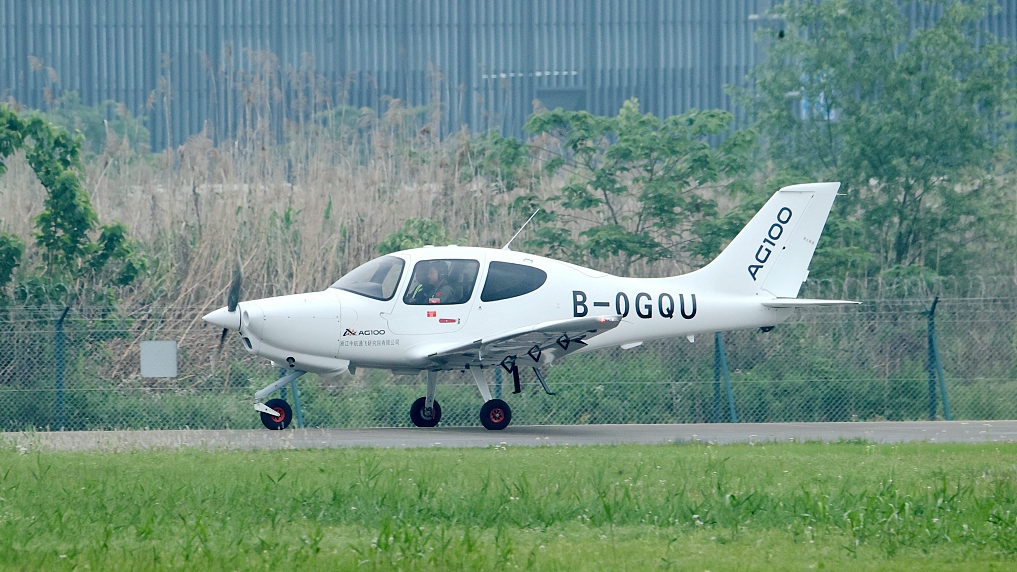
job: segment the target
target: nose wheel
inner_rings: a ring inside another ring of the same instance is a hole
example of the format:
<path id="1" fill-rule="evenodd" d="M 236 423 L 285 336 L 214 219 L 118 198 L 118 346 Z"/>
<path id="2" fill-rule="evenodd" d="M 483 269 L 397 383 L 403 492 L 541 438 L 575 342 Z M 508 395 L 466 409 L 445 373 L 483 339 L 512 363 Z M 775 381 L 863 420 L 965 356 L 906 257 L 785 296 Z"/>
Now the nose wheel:
<path id="1" fill-rule="evenodd" d="M 500 399 L 491 399 L 482 406 L 480 412 L 480 420 L 483 426 L 489 430 L 501 430 L 507 427 L 511 421 L 511 409 L 507 403 Z"/>
<path id="2" fill-rule="evenodd" d="M 437 401 L 432 401 L 432 406 L 430 411 L 426 411 L 425 405 L 426 403 L 426 397 L 421 397 L 412 404 L 410 411 L 411 420 L 416 427 L 433 427 L 437 425 L 441 418 L 441 407 Z"/>
<path id="3" fill-rule="evenodd" d="M 267 429 L 274 430 L 280 430 L 285 429 L 290 425 L 293 416 L 291 407 L 285 400 L 279 399 L 272 399 L 265 403 L 266 408 L 274 410 L 275 415 L 264 412 L 260 414 L 262 422 Z"/>

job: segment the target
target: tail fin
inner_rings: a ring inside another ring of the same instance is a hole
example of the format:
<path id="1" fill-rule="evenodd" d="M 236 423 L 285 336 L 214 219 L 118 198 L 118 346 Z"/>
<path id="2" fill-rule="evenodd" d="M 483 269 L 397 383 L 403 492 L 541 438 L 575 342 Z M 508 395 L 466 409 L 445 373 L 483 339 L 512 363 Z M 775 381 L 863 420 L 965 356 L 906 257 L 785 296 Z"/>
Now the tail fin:
<path id="1" fill-rule="evenodd" d="M 766 293 L 778 298 L 795 298 L 808 275 L 808 267 L 841 183 L 810 183 L 781 188 L 759 211 L 716 259 L 705 267 L 693 273 L 715 291 L 736 294 Z"/>

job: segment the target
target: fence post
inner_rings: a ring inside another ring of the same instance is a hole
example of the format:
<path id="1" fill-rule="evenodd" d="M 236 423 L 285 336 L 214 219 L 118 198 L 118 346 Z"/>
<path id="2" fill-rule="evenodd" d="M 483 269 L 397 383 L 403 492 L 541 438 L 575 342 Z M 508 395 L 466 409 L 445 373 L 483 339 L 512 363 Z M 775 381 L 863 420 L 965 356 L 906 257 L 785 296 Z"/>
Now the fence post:
<path id="1" fill-rule="evenodd" d="M 55 332 L 56 387 L 57 393 L 56 409 L 58 430 L 63 431 L 65 427 L 64 379 L 65 375 L 65 337 L 63 327 L 65 319 L 71 307 L 66 306 L 56 323 Z"/>
<path id="2" fill-rule="evenodd" d="M 715 334 L 715 348 L 714 354 L 715 359 L 714 368 L 713 400 L 712 423 L 720 423 L 721 397 L 721 376 L 720 365 L 721 361 L 720 354 L 719 333 Z"/>
<path id="3" fill-rule="evenodd" d="M 293 392 L 294 408 L 296 413 L 297 428 L 304 428 L 304 424 L 297 383 L 297 379 L 293 379 L 291 383 L 292 391 Z"/>
<path id="4" fill-rule="evenodd" d="M 936 381 L 937 377 L 943 400 L 944 419 L 952 421 L 952 416 L 950 411 L 945 384 L 945 377 L 939 357 L 937 335 L 936 337 L 934 314 L 938 301 L 938 295 L 934 300 L 927 314 L 928 320 L 928 359 L 929 381 L 928 387 L 929 393 L 929 420 L 935 420 L 936 405 Z"/>
<path id="5" fill-rule="evenodd" d="M 714 422 L 719 422 L 720 398 L 720 393 L 719 384 L 721 375 L 723 375 L 731 417 L 731 423 L 738 423 L 730 379 L 721 332 L 715 332 L 715 361 L 714 408 Z"/>

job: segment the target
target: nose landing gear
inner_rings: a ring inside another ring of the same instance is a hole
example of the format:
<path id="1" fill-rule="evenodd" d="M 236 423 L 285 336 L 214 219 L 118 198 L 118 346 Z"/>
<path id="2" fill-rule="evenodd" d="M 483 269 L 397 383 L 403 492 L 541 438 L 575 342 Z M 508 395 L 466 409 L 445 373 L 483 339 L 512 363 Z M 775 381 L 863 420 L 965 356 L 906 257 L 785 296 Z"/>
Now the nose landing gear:
<path id="1" fill-rule="evenodd" d="M 260 412 L 262 422 L 265 427 L 271 430 L 279 430 L 286 429 L 290 424 L 293 418 L 293 412 L 289 404 L 283 399 L 272 399 L 263 404 L 260 400 L 277 390 L 293 382 L 306 372 L 299 370 L 293 370 L 255 394 L 255 409 Z M 296 391 L 296 387 L 294 383 L 293 388 L 298 410 L 300 405 Z M 301 419 L 297 426 L 303 425 Z"/>
<path id="2" fill-rule="evenodd" d="M 272 410 L 274 414 L 263 411 L 260 414 L 261 420 L 265 427 L 271 430 L 280 430 L 285 429 L 290 425 L 293 416 L 291 407 L 285 400 L 279 399 L 272 399 L 264 404 L 265 408 Z"/>

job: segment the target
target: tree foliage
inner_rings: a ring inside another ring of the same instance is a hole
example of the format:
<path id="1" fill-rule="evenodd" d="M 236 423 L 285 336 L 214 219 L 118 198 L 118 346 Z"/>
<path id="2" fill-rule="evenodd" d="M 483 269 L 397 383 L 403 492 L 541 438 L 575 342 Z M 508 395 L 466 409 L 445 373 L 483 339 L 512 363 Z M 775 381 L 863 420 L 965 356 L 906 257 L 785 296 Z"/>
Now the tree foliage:
<path id="1" fill-rule="evenodd" d="M 496 192 L 509 192 L 525 185 L 530 164 L 530 151 L 525 143 L 513 137 L 505 137 L 496 131 L 492 130 L 481 135 L 473 137 L 466 141 L 459 155 L 463 158 L 463 162 L 468 162 L 468 172 L 473 177 L 483 177 L 489 181 Z"/>
<path id="2" fill-rule="evenodd" d="M 717 215 L 717 190 L 723 185 L 730 189 L 745 189 L 745 184 L 731 181 L 745 170 L 754 139 L 751 132 L 728 132 L 733 116 L 723 110 L 692 111 L 662 120 L 652 114 L 640 112 L 637 100 L 626 101 L 616 117 L 599 117 L 584 111 L 558 110 L 534 114 L 526 125 L 527 130 L 552 142 L 555 155 L 545 164 L 548 174 L 567 173 L 569 181 L 545 206 L 546 212 L 533 243 L 579 263 L 606 264 L 626 276 L 634 264 L 677 257 L 687 265 L 717 246 L 700 236 Z M 710 138 L 727 133 L 721 145 L 711 145 Z"/>
<path id="3" fill-rule="evenodd" d="M 40 250 L 42 266 L 39 275 L 26 277 L 23 297 L 40 297 L 48 303 L 54 297 L 65 297 L 73 291 L 69 284 L 90 277 L 120 285 L 132 283 L 145 267 L 144 258 L 138 253 L 135 241 L 128 236 L 126 227 L 119 223 L 101 226 L 80 179 L 81 137 L 71 135 L 65 130 L 46 121 L 37 112 L 25 119 L 7 105 L 0 103 L 0 176 L 7 170 L 3 160 L 23 148 L 26 159 L 47 191 L 43 211 L 33 219 L 36 227 L 35 242 Z M 7 234 L 0 234 L 0 288 L 7 284 L 22 261 L 24 247 L 20 238 Z M 91 238 L 97 231 L 99 235 L 95 241 Z"/>
<path id="4" fill-rule="evenodd" d="M 450 235 L 448 231 L 441 223 L 425 218 L 411 218 L 406 220 L 400 230 L 389 235 L 378 245 L 377 249 L 380 254 L 387 254 L 407 249 L 421 247 L 427 245 L 447 245 L 450 241 Z"/>
<path id="5" fill-rule="evenodd" d="M 943 274 L 964 272 L 972 243 L 987 240 L 995 210 L 991 169 L 1004 143 L 1017 86 L 1014 52 L 977 26 L 991 7 L 990 3 L 929 0 L 915 2 L 912 22 L 902 13 L 905 5 L 893 0 L 790 0 L 774 8 L 771 15 L 784 21 L 785 33 L 771 39 L 766 60 L 754 70 L 755 88 L 746 101 L 757 115 L 768 156 L 786 178 L 800 181 L 821 179 L 843 181 L 846 195 L 837 205 L 839 223 L 829 227 L 816 263 L 829 274 L 922 266 Z"/>
<path id="6" fill-rule="evenodd" d="M 145 126 L 145 117 L 136 117 L 129 112 L 125 105 L 109 100 L 94 106 L 88 106 L 83 103 L 79 93 L 73 90 L 65 92 L 61 97 L 54 100 L 45 114 L 45 119 L 71 133 L 79 133 L 83 136 L 82 149 L 93 156 L 102 152 L 112 140 L 127 141 L 131 148 L 137 150 L 147 149 L 150 141 L 150 132 Z"/>
<path id="7" fill-rule="evenodd" d="M 24 249 L 24 243 L 16 236 L 5 233 L 0 233 L 0 292 L 2 292 L 10 282 L 13 276 L 15 271 L 20 264 Z"/>

